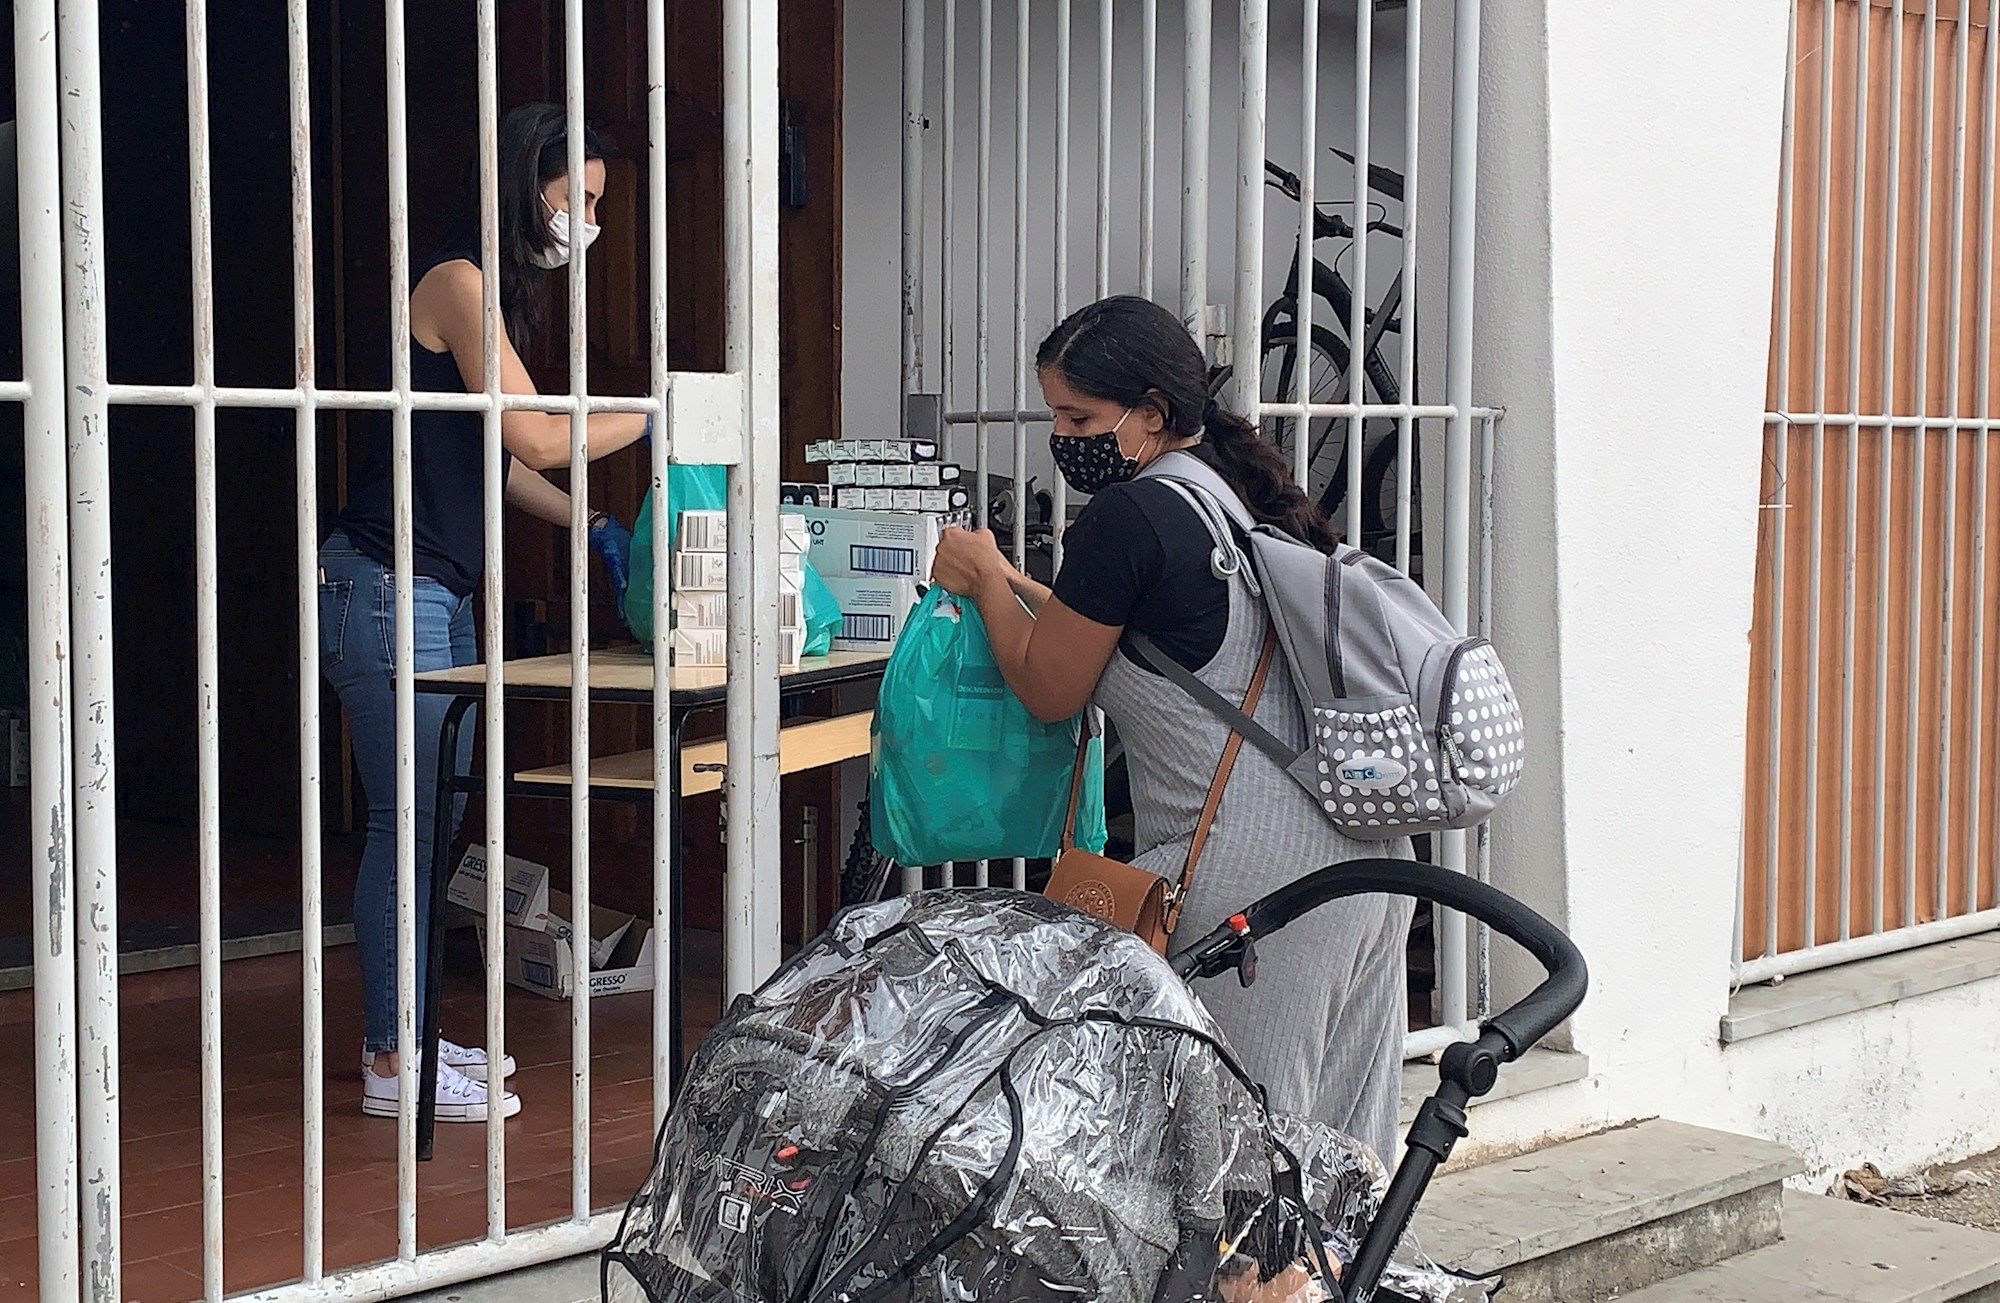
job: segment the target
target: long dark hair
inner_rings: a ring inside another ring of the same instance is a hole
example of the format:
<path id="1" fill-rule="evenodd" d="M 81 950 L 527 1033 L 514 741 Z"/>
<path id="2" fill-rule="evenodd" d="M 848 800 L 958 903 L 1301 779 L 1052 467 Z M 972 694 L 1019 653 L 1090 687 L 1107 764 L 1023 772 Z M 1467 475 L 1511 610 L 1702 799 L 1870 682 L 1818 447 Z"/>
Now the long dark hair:
<path id="1" fill-rule="evenodd" d="M 498 187 L 500 299 L 508 333 L 517 350 L 526 353 L 543 329 L 553 276 L 532 260 L 551 245 L 543 191 L 549 182 L 565 176 L 568 170 L 568 135 L 564 108 L 551 103 L 531 101 L 508 110 L 498 124 Z M 479 172 L 476 159 L 468 169 L 463 200 L 439 247 L 447 253 L 476 255 L 481 247 Z M 606 159 L 608 152 L 592 123 L 582 126 L 585 161 Z"/>
<path id="2" fill-rule="evenodd" d="M 1073 388 L 1088 396 L 1133 408 L 1149 406 L 1160 412 L 1166 433 L 1183 439 L 1200 434 L 1214 450 L 1219 469 L 1256 518 L 1324 551 L 1331 552 L 1338 538 L 1321 509 L 1296 484 L 1285 456 L 1246 419 L 1219 406 L 1211 395 L 1212 377 L 1198 344 L 1168 309 L 1136 295 L 1102 299 L 1079 309 L 1057 326 L 1042 343 L 1035 358 L 1038 373 L 1054 370 Z"/>

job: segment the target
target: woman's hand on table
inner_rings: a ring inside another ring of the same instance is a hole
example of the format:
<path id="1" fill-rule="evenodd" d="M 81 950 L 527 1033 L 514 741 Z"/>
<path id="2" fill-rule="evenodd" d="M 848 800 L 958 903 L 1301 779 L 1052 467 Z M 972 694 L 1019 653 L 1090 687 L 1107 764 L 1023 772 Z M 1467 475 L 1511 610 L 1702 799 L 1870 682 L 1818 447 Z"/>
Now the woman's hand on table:
<path id="1" fill-rule="evenodd" d="M 943 531 L 933 561 L 932 581 L 958 596 L 976 596 L 980 588 L 997 576 L 1004 580 L 1013 570 L 1000 550 L 991 530 L 970 530 L 954 527 Z"/>

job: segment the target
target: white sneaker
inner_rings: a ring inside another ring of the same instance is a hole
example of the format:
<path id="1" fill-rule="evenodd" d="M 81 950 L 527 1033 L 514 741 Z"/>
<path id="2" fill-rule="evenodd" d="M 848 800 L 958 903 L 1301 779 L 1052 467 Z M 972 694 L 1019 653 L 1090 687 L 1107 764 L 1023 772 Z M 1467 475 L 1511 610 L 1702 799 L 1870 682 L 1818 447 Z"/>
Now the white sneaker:
<path id="1" fill-rule="evenodd" d="M 435 1109 L 437 1122 L 484 1122 L 489 1114 L 488 1085 L 471 1079 L 447 1063 L 438 1068 Z M 384 1077 L 369 1070 L 364 1076 L 362 1111 L 369 1116 L 392 1117 L 397 1115 L 399 1102 L 399 1076 Z M 511 1118 L 520 1112 L 521 1100 L 515 1093 L 503 1090 L 500 1105 L 502 1118 Z"/>
<path id="2" fill-rule="evenodd" d="M 440 1058 L 447 1067 L 455 1069 L 475 1082 L 489 1081 L 487 1053 L 485 1049 L 461 1046 L 441 1037 L 439 1042 Z M 501 1078 L 505 1080 L 516 1072 L 517 1064 L 513 1055 L 503 1055 Z M 362 1068 L 365 1076 L 370 1073 L 374 1062 L 374 1052 L 363 1049 Z"/>

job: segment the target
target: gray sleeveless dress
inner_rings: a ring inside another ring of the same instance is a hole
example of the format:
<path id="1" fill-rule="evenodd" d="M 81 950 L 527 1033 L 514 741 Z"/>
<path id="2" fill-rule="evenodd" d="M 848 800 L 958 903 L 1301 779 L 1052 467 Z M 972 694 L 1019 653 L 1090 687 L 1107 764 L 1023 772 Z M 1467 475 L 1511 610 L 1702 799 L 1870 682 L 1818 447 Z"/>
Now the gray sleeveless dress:
<path id="1" fill-rule="evenodd" d="M 1232 974 L 1199 982 L 1195 990 L 1223 1028 L 1246 1071 L 1266 1086 L 1273 1109 L 1321 1120 L 1367 1144 L 1394 1167 L 1398 1092 L 1407 1013 L 1404 957 L 1413 901 L 1366 895 L 1326 905 L 1258 946 L 1258 980 L 1246 991 Z M 1409 857 L 1408 842 L 1364 842 L 1347 837 L 1325 820 L 1309 796 L 1256 746 L 1244 745 L 1228 784 L 1176 931 L 1176 947 L 1191 944 L 1245 905 L 1313 869 L 1357 857 Z M 1177 881 L 1228 732 L 1225 725 L 1175 685 L 1113 652 L 1093 700 L 1110 717 L 1127 752 L 1135 819 L 1136 865 Z M 1268 627 L 1262 603 L 1237 576 L 1231 579 L 1229 620 L 1221 648 L 1198 676 L 1230 701 L 1242 702 Z M 1288 744 L 1303 746 L 1306 728 L 1280 650 L 1254 717 Z M 1187 528 L 1202 529 L 1190 508 Z"/>

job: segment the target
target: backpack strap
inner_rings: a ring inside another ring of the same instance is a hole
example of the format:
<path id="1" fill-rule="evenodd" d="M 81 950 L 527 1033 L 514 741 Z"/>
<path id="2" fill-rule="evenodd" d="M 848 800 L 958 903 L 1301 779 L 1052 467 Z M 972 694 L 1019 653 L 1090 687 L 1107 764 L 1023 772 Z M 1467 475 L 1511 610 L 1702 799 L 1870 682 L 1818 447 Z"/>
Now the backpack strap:
<path id="1" fill-rule="evenodd" d="M 1148 666 L 1183 689 L 1199 704 L 1231 728 L 1233 734 L 1246 738 L 1273 759 L 1281 769 L 1289 770 L 1306 752 L 1287 745 L 1249 716 L 1256 704 L 1253 696 L 1241 710 L 1192 672 L 1167 655 L 1145 634 L 1128 630 L 1123 639 Z M 1272 625 L 1267 632 L 1265 650 L 1259 665 L 1259 680 L 1273 658 L 1276 642 L 1276 628 Z"/>
<path id="2" fill-rule="evenodd" d="M 1219 472 L 1199 458 L 1184 450 L 1178 450 L 1160 457 L 1139 472 L 1138 479 L 1156 478 L 1172 483 L 1187 484 L 1203 491 L 1236 526 L 1247 533 L 1256 530 L 1258 522 L 1232 486 Z"/>

